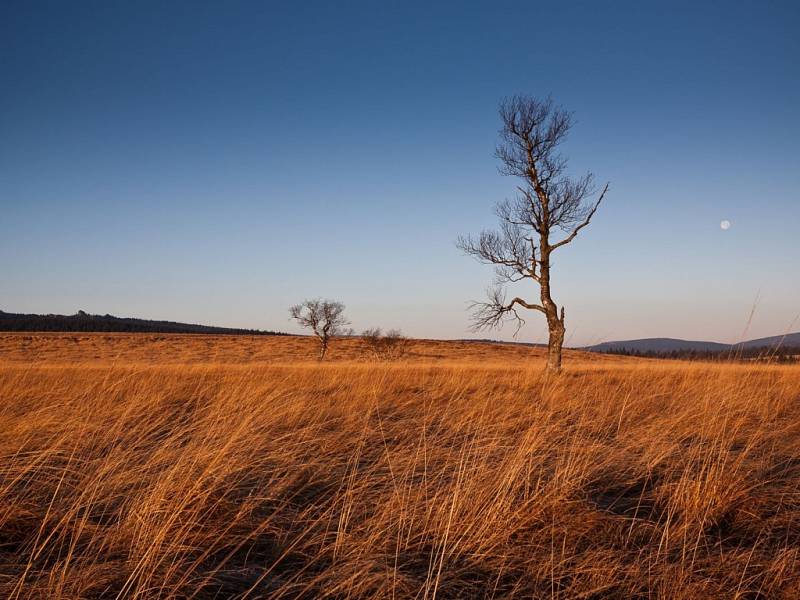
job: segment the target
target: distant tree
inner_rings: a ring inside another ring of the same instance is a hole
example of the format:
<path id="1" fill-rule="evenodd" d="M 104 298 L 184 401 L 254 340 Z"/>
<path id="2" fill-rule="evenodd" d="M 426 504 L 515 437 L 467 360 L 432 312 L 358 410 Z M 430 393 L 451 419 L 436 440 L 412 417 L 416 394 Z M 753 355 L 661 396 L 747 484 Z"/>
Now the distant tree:
<path id="1" fill-rule="evenodd" d="M 318 299 L 312 299 L 293 306 L 289 310 L 291 318 L 297 321 L 302 327 L 310 329 L 318 338 L 320 343 L 319 360 L 323 359 L 327 351 L 330 339 L 343 333 L 345 327 L 350 324 L 344 315 L 345 305 L 337 301 Z"/>
<path id="2" fill-rule="evenodd" d="M 552 296 L 550 274 L 552 253 L 573 241 L 580 231 L 589 224 L 608 189 L 607 183 L 596 197 L 597 190 L 591 172 L 575 180 L 566 174 L 567 160 L 557 152 L 572 126 L 572 114 L 554 105 L 551 99 L 542 100 L 525 96 L 514 96 L 501 102 L 499 113 L 502 123 L 496 155 L 501 161 L 500 173 L 520 178 L 515 198 L 497 203 L 495 212 L 500 222 L 500 231 L 484 231 L 477 237 L 460 237 L 457 244 L 465 253 L 496 268 L 496 285 L 489 290 L 487 302 L 473 303 L 473 331 L 501 327 L 506 319 L 517 320 L 517 333 L 524 323 L 516 309 L 523 308 L 544 313 L 549 332 L 547 370 L 560 371 L 565 330 L 564 306 L 559 309 Z M 508 301 L 503 285 L 528 279 L 536 282 L 540 289 L 540 303 L 530 302 L 517 296 Z M 552 238 L 560 230 L 564 236 L 558 240 Z"/>
<path id="3" fill-rule="evenodd" d="M 361 337 L 364 345 L 370 354 L 375 358 L 381 360 L 395 360 L 401 358 L 407 350 L 408 340 L 399 329 L 390 329 L 384 334 L 381 328 L 373 328 L 363 331 Z"/>

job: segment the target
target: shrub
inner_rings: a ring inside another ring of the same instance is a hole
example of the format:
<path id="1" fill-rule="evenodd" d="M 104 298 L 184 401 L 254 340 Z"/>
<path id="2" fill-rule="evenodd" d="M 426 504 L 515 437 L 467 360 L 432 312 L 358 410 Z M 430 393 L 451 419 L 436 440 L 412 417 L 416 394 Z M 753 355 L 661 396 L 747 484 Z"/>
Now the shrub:
<path id="1" fill-rule="evenodd" d="M 408 346 L 408 340 L 399 329 L 391 329 L 383 333 L 381 328 L 371 328 L 364 331 L 361 336 L 366 349 L 371 356 L 378 360 L 396 360 L 403 357 L 406 354 Z"/>

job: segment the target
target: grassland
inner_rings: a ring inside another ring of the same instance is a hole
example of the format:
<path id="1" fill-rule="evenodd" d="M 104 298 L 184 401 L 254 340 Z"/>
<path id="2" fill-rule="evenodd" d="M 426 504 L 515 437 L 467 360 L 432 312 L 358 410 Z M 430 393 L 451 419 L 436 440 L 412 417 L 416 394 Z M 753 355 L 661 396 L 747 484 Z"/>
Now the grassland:
<path id="1" fill-rule="evenodd" d="M 0 340 L 0 597 L 17 598 L 794 598 L 800 597 L 800 368 L 759 365 L 715 365 L 649 361 L 567 353 L 565 373 L 546 379 L 541 349 L 514 346 L 415 341 L 404 361 L 370 362 L 354 339 L 333 346 L 327 363 L 316 363 L 311 339 L 157 335 L 4 334 Z"/>

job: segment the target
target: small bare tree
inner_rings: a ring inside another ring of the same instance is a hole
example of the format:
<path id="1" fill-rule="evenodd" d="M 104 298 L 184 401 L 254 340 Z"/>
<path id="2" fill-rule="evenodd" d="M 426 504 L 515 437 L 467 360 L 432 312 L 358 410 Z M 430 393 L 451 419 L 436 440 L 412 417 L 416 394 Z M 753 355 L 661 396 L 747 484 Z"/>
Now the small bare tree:
<path id="1" fill-rule="evenodd" d="M 473 331 L 501 327 L 505 319 L 517 320 L 517 333 L 524 323 L 516 309 L 521 308 L 538 311 L 545 315 L 549 332 L 547 370 L 560 371 L 565 328 L 564 306 L 559 309 L 552 297 L 550 278 L 552 253 L 573 241 L 581 229 L 588 225 L 608 190 L 607 183 L 598 194 L 592 173 L 573 179 L 566 174 L 567 160 L 557 151 L 572 126 L 572 115 L 548 99 L 542 100 L 525 96 L 514 96 L 501 102 L 499 112 L 502 124 L 496 155 L 501 161 L 500 173 L 520 178 L 515 197 L 497 204 L 495 210 L 500 222 L 499 231 L 484 231 L 477 237 L 460 237 L 458 247 L 482 263 L 495 265 L 496 274 L 495 286 L 489 290 L 487 302 L 473 303 Z M 504 284 L 527 280 L 535 281 L 540 289 L 540 303 L 529 302 L 519 297 L 507 300 Z M 564 235 L 558 240 L 552 238 L 560 230 Z"/>
<path id="2" fill-rule="evenodd" d="M 380 327 L 364 330 L 361 335 L 363 343 L 372 356 L 379 360 L 395 360 L 400 358 L 406 354 L 408 340 L 399 329 L 390 329 L 384 334 Z"/>
<path id="3" fill-rule="evenodd" d="M 327 351 L 330 339 L 344 332 L 344 328 L 350 323 L 344 316 L 345 307 L 342 302 L 318 299 L 311 299 L 289 308 L 291 318 L 295 319 L 302 327 L 310 329 L 318 338 L 320 342 L 319 360 L 323 359 Z"/>

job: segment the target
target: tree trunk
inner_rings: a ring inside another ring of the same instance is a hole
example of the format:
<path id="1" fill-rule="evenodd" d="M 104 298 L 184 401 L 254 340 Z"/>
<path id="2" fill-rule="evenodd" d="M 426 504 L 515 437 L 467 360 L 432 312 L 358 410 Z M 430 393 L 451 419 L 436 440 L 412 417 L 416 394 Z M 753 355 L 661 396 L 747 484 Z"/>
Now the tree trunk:
<path id="1" fill-rule="evenodd" d="M 562 347 L 564 339 L 565 328 L 562 320 L 549 323 L 548 358 L 546 368 L 548 372 L 559 372 L 561 368 L 562 354 Z"/>
<path id="2" fill-rule="evenodd" d="M 320 351 L 319 355 L 318 360 L 321 361 L 323 360 L 326 353 L 328 344 L 328 340 L 324 338 L 320 338 Z"/>
<path id="3" fill-rule="evenodd" d="M 541 302 L 547 319 L 549 333 L 548 348 L 548 358 L 546 368 L 547 372 L 557 373 L 561 370 L 562 348 L 565 332 L 565 319 L 563 306 L 559 317 L 558 308 L 551 296 L 550 283 L 550 248 L 548 233 L 542 233 L 540 238 L 541 258 L 539 262 L 540 267 L 539 278 Z"/>

